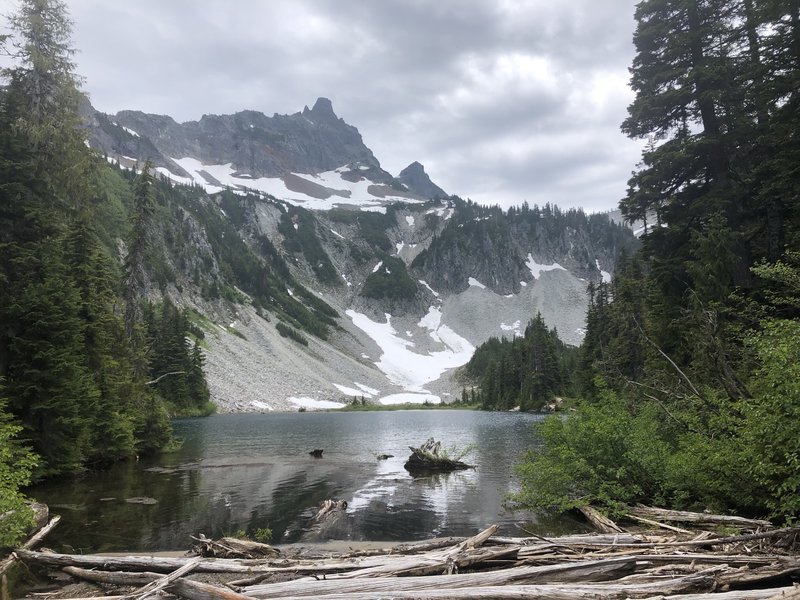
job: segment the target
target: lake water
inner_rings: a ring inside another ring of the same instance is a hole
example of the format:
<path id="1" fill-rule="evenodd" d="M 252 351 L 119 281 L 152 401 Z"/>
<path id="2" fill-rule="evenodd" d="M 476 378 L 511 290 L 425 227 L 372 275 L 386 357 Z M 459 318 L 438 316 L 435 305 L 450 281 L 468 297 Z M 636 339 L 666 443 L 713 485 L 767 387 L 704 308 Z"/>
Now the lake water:
<path id="1" fill-rule="evenodd" d="M 508 493 L 516 490 L 512 467 L 526 450 L 537 445 L 531 426 L 542 417 L 532 414 L 442 410 L 349 413 L 285 413 L 223 415 L 174 422 L 175 434 L 185 442 L 179 451 L 153 459 L 116 465 L 110 470 L 67 481 L 53 481 L 32 489 L 31 494 L 65 519 L 48 539 L 47 545 L 57 551 L 81 552 L 189 549 L 192 534 L 217 537 L 242 530 L 252 535 L 257 529 L 270 527 L 275 544 L 333 539 L 402 541 L 454 535 L 470 535 L 496 522 L 507 535 L 524 535 L 520 526 L 546 536 L 578 530 L 579 524 L 565 519 L 541 519 L 527 512 L 510 512 L 503 507 Z M 403 467 L 411 445 L 418 446 L 430 437 L 457 448 L 475 447 L 463 460 L 477 466 L 475 470 L 413 478 Z M 320 502 L 331 497 L 348 501 L 347 513 L 325 528 L 312 527 L 311 520 Z M 315 459 L 307 453 L 316 448 L 324 449 L 323 458 Z M 395 455 L 387 460 L 377 461 L 376 454 Z M 134 503 L 138 497 L 149 504 Z"/>

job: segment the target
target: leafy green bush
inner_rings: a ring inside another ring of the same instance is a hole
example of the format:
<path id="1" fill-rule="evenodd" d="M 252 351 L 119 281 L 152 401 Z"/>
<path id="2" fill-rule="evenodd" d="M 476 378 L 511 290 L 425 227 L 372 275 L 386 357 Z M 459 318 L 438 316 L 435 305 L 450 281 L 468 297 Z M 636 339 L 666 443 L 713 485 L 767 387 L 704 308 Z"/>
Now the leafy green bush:
<path id="1" fill-rule="evenodd" d="M 528 454 L 526 458 L 516 469 L 523 487 L 515 498 L 521 505 L 550 510 L 567 510 L 589 504 L 599 504 L 614 509 L 625 503 L 648 501 L 664 502 L 663 483 L 666 479 L 666 469 L 671 450 L 669 441 L 665 439 L 663 415 L 653 405 L 646 405 L 634 414 L 613 392 L 602 390 L 602 401 L 595 403 L 582 402 L 575 412 L 565 418 L 559 415 L 550 416 L 537 426 L 542 445 Z"/>
<path id="2" fill-rule="evenodd" d="M 33 513 L 20 489 L 29 484 L 32 472 L 36 464 L 36 458 L 15 439 L 22 428 L 12 423 L 5 411 L 5 402 L 0 400 L 0 547 L 13 547 L 33 523 Z"/>
<path id="3" fill-rule="evenodd" d="M 273 536 L 273 532 L 271 528 L 267 527 L 256 529 L 253 534 L 253 539 L 258 542 L 263 543 L 267 543 L 271 541 Z"/>

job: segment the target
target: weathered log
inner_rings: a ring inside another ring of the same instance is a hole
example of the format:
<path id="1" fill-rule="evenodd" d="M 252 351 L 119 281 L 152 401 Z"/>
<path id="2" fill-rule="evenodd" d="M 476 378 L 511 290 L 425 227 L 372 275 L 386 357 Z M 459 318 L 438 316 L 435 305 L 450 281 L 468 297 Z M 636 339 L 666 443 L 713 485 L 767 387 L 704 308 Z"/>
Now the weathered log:
<path id="1" fill-rule="evenodd" d="M 709 537 L 701 539 L 667 542 L 650 542 L 644 541 L 631 543 L 627 542 L 613 543 L 602 542 L 594 544 L 588 543 L 583 546 L 597 548 L 616 547 L 621 548 L 626 547 L 649 548 L 686 547 L 697 547 L 732 544 L 743 542 L 800 535 L 800 526 L 796 526 L 780 529 L 775 529 L 768 531 L 758 533 L 721 537 Z"/>
<path id="2" fill-rule="evenodd" d="M 795 585 L 793 588 L 785 588 L 781 590 L 777 591 L 775 595 L 769 597 L 768 600 L 796 600 L 800 599 L 800 586 Z"/>
<path id="3" fill-rule="evenodd" d="M 531 593 L 533 586 L 510 586 L 499 590 L 489 589 L 485 591 L 481 589 L 461 590 L 441 590 L 445 595 L 416 595 L 409 597 L 414 599 L 427 600 L 463 599 L 478 598 L 482 600 L 503 599 L 507 598 L 525 600 L 563 600 L 567 598 L 581 598 L 577 596 L 571 596 L 572 591 L 568 591 L 560 596 L 524 595 Z M 641 600 L 697 600 L 795 600 L 797 596 L 788 596 L 795 588 L 779 588 L 775 589 L 740 591 L 717 593 L 681 594 L 671 594 L 667 597 L 663 594 L 648 597 Z M 121 600 L 123 596 L 105 596 L 101 597 L 75 598 L 66 598 L 61 600 Z M 622 596 L 601 596 L 603 598 L 626 597 Z M 593 600 L 597 600 L 600 596 L 588 596 Z M 215 598 L 202 600 L 217 600 Z M 330 596 L 326 600 L 333 600 Z M 348 599 L 355 596 L 349 595 Z"/>
<path id="4" fill-rule="evenodd" d="M 789 600 L 789 596 L 779 596 L 773 595 L 784 593 L 792 588 L 775 588 L 769 589 L 723 592 L 717 593 L 681 594 L 668 596 L 668 600 L 780 600 Z M 644 600 L 665 600 L 665 596 L 660 595 L 642 599 Z"/>
<path id="5" fill-rule="evenodd" d="M 69 566 L 61 569 L 66 573 L 76 578 L 95 583 L 100 583 L 126 587 L 135 586 L 141 586 L 163 577 L 163 573 L 147 572 L 106 571 Z"/>
<path id="6" fill-rule="evenodd" d="M 93 582 L 121 586 L 139 585 L 163 579 L 161 574 L 144 572 L 140 573 L 99 571 L 83 569 L 75 567 L 67 567 L 63 570 L 74 577 Z M 180 579 L 170 583 L 168 590 L 182 597 L 192 600 L 246 600 L 248 597 L 223 587 L 210 585 L 185 579 Z M 115 596 L 107 598 L 121 599 L 133 597 L 129 596 Z"/>
<path id="7" fill-rule="evenodd" d="M 224 587 L 209 584 L 185 579 L 177 579 L 168 589 L 170 592 L 188 600 L 253 600 L 252 598 Z"/>
<path id="8" fill-rule="evenodd" d="M 459 589 L 486 586 L 504 586 L 521 584 L 562 582 L 566 583 L 608 581 L 633 572 L 638 564 L 635 559 L 623 558 L 578 562 L 565 564 L 530 567 L 517 567 L 495 571 L 452 575 L 429 575 L 410 577 L 390 577 L 393 584 L 392 590 L 403 591 L 425 590 L 439 588 Z M 289 582 L 273 583 L 247 587 L 242 592 L 257 598 L 270 598 L 294 595 L 314 595 L 329 591 L 333 593 L 346 593 L 362 591 L 381 591 L 387 577 L 352 578 L 349 573 L 326 577 L 323 582 L 306 578 Z"/>
<path id="9" fill-rule="evenodd" d="M 42 527 L 24 543 L 19 550 L 29 550 L 34 548 L 41 543 L 44 539 L 57 525 L 61 519 L 60 515 L 56 515 L 43 527 Z M 12 552 L 9 557 L 0 562 L 0 576 L 4 575 L 18 557 L 17 552 Z"/>
<path id="10" fill-rule="evenodd" d="M 591 524 L 598 530 L 604 533 L 623 533 L 623 530 L 613 521 L 592 507 L 590 506 L 583 506 L 578 509 Z"/>
<path id="11" fill-rule="evenodd" d="M 78 567 L 126 571 L 151 571 L 163 573 L 169 573 L 182 566 L 194 559 L 141 556 L 112 557 L 89 555 L 73 555 L 45 552 L 23 551 L 17 551 L 18 558 L 24 562 L 54 567 L 78 566 Z M 231 559 L 203 559 L 197 566 L 195 570 L 199 572 L 236 573 L 248 573 L 255 572 L 259 566 L 264 565 L 266 561 L 238 561 Z"/>
<path id="12" fill-rule="evenodd" d="M 661 521 L 719 525 L 727 525 L 752 528 L 773 528 L 772 523 L 766 520 L 750 519 L 738 516 L 722 515 L 672 510 L 641 505 L 637 505 L 628 508 L 625 512 L 637 516 Z"/>
<path id="13" fill-rule="evenodd" d="M 405 469 L 412 473 L 441 472 L 450 472 L 456 470 L 463 470 L 475 468 L 474 465 L 470 465 L 458 460 L 451 459 L 441 453 L 441 443 L 429 438 L 420 448 L 409 447 L 412 453 L 404 465 Z"/>
<path id="14" fill-rule="evenodd" d="M 749 568 L 745 568 L 721 575 L 718 579 L 719 586 L 734 586 L 738 587 L 775 579 L 785 578 L 800 573 L 800 558 L 779 557 L 775 557 L 772 564 L 753 569 Z"/>
<path id="15" fill-rule="evenodd" d="M 197 537 L 191 536 L 198 543 L 192 547 L 192 551 L 200 556 L 209 557 L 255 559 L 276 557 L 280 555 L 279 550 L 267 544 L 246 540 L 228 537 L 221 538 L 220 540 L 212 540 L 201 534 Z"/>
<path id="16" fill-rule="evenodd" d="M 220 559 L 205 558 L 199 563 L 195 571 L 209 573 L 239 573 L 248 574 L 271 573 L 332 573 L 385 565 L 387 561 L 393 560 L 397 561 L 404 560 L 405 555 L 369 557 L 362 559 L 336 559 L 318 562 L 302 560 L 266 560 Z M 87 555 L 75 555 L 22 551 L 19 557 L 22 561 L 58 568 L 69 566 L 117 571 L 150 571 L 168 573 L 185 564 L 190 559 L 140 556 L 110 557 Z"/>
<path id="17" fill-rule="evenodd" d="M 626 513 L 625 517 L 650 526 L 664 529 L 678 533 L 687 534 L 693 534 L 694 532 L 657 521 L 632 514 L 633 513 Z"/>
<path id="18" fill-rule="evenodd" d="M 200 556 L 192 559 L 182 566 L 169 574 L 147 584 L 142 588 L 131 594 L 125 596 L 125 600 L 142 600 L 156 593 L 170 585 L 171 583 L 194 570 L 198 565 L 200 561 Z"/>
<path id="19" fill-rule="evenodd" d="M 614 583 L 596 584 L 575 583 L 569 584 L 512 584 L 499 586 L 488 584 L 466 587 L 453 586 L 450 582 L 452 578 L 463 578 L 465 575 L 433 577 L 427 577 L 429 587 L 420 586 L 407 589 L 421 578 L 381 578 L 348 583 L 359 583 L 362 587 L 344 591 L 334 588 L 329 580 L 312 582 L 300 593 L 288 590 L 274 593 L 246 588 L 245 593 L 255 598 L 281 598 L 289 600 L 312 597 L 328 600 L 372 600 L 378 596 L 388 596 L 395 599 L 420 600 L 448 600 L 464 598 L 499 599 L 511 598 L 515 599 L 562 600 L 644 598 L 658 594 L 665 595 L 693 591 L 710 591 L 714 584 L 713 572 L 703 572 L 682 577 L 652 583 L 627 585 Z M 276 588 L 285 584 L 272 584 Z"/>

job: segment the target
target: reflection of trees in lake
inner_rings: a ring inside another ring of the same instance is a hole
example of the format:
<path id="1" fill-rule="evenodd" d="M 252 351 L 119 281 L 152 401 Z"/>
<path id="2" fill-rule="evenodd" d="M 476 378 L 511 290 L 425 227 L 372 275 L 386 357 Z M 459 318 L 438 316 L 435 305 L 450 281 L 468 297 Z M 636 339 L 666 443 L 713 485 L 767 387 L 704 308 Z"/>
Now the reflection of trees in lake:
<path id="1" fill-rule="evenodd" d="M 330 498 L 344 499 L 352 504 L 344 516 L 318 534 L 323 539 L 412 540 L 438 535 L 468 535 L 495 521 L 510 523 L 513 518 L 497 513 L 509 487 L 512 465 L 530 440 L 531 415 L 452 411 L 409 411 L 405 413 L 226 415 L 177 423 L 175 428 L 186 441 L 181 451 L 154 459 L 119 464 L 102 473 L 89 473 L 81 479 L 53 481 L 34 489 L 34 495 L 45 502 L 77 505 L 79 510 L 62 510 L 64 520 L 47 541 L 51 547 L 73 551 L 187 549 L 192 535 L 202 533 L 212 537 L 241 530 L 250 532 L 270 526 L 276 544 L 301 540 L 320 501 Z M 412 479 L 402 467 L 410 446 L 433 434 L 447 445 L 476 445 L 467 462 L 478 464 L 477 470 Z M 147 495 L 159 501 L 154 505 L 127 504 L 124 498 Z M 315 447 L 326 448 L 322 460 L 311 459 L 306 452 Z M 395 454 L 391 460 L 375 461 L 375 452 Z"/>

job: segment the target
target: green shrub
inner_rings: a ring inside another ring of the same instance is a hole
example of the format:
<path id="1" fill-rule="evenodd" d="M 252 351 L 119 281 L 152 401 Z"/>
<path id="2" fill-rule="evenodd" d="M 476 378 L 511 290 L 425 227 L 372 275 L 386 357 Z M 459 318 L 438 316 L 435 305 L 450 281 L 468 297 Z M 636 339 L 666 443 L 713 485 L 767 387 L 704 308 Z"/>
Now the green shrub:
<path id="1" fill-rule="evenodd" d="M 537 426 L 542 446 L 529 452 L 526 459 L 516 468 L 523 487 L 515 498 L 521 505 L 549 510 L 567 510 L 589 504 L 599 504 L 614 509 L 625 503 L 644 501 L 663 501 L 662 483 L 666 480 L 666 470 L 671 448 L 663 433 L 665 421 L 655 406 L 646 405 L 635 414 L 611 391 L 602 390 L 602 401 L 595 403 L 582 402 L 575 412 L 565 418 L 560 415 L 550 416 Z"/>
<path id="2" fill-rule="evenodd" d="M 299 332 L 293 328 L 287 325 L 282 322 L 276 322 L 276 328 L 282 337 L 287 337 L 305 346 L 308 346 L 308 340 Z"/>
<path id="3" fill-rule="evenodd" d="M 33 523 L 33 513 L 20 489 L 29 484 L 32 471 L 36 465 L 36 457 L 20 444 L 15 438 L 23 428 L 11 422 L 5 411 L 5 402 L 0 401 L 0 547 L 13 547 L 22 537 L 25 532 Z"/>

